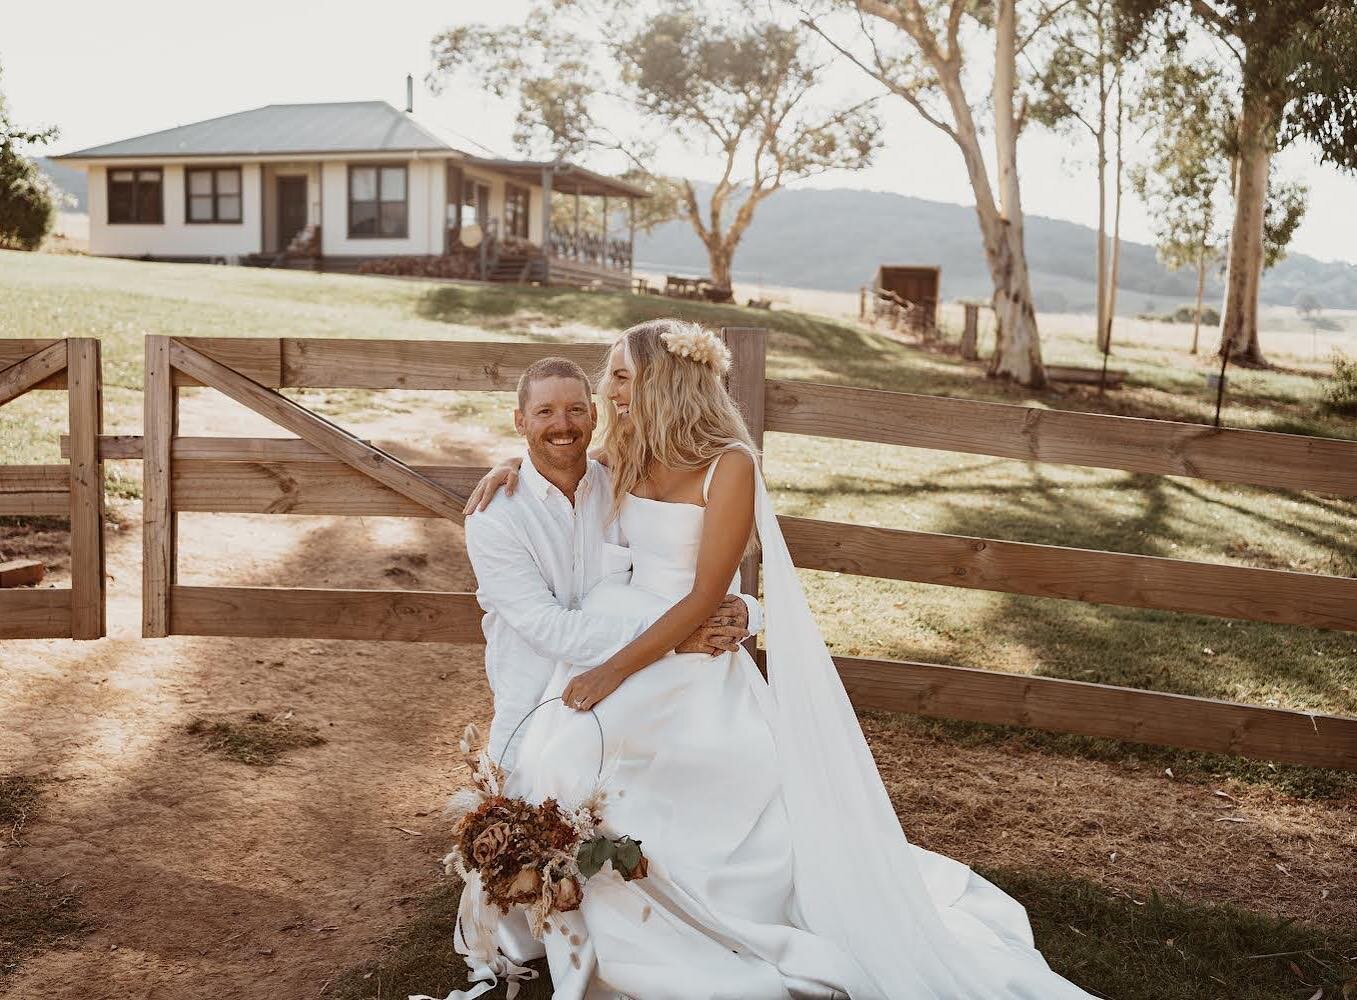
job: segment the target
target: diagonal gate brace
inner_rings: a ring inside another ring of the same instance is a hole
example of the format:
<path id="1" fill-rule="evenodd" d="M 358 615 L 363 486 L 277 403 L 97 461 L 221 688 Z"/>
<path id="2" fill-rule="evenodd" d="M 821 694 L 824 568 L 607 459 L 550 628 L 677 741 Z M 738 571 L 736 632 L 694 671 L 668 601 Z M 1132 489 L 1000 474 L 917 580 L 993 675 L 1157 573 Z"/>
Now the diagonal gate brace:
<path id="1" fill-rule="evenodd" d="M 171 365 L 302 438 L 358 471 L 437 514 L 459 523 L 463 521 L 466 498 L 422 475 L 395 457 L 367 443 L 274 390 L 260 384 L 177 340 L 170 339 L 169 360 Z"/>

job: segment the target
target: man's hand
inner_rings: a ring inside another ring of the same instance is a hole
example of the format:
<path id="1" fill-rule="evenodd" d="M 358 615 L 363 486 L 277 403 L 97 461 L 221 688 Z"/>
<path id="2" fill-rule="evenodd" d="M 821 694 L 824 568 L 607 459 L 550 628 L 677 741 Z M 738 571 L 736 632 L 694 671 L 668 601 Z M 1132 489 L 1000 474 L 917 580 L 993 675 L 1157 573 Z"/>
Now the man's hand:
<path id="1" fill-rule="evenodd" d="M 734 652 L 748 635 L 748 608 L 743 600 L 735 595 L 727 595 L 713 616 L 696 629 L 692 634 L 674 649 L 679 653 L 699 653 L 715 656 L 723 652 Z"/>

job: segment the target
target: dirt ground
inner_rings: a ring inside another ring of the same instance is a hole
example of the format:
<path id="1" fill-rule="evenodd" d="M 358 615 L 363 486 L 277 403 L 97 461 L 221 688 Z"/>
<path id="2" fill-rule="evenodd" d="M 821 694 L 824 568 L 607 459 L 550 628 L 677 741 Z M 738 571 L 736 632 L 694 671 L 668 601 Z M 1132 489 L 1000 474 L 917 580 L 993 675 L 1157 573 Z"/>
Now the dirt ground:
<path id="1" fill-rule="evenodd" d="M 435 882 L 446 839 L 438 811 L 460 777 L 456 741 L 466 723 L 487 721 L 490 705 L 479 647 L 367 642 L 196 638 L 140 639 L 140 503 L 114 502 L 108 544 L 110 637 L 96 642 L 12 641 L 0 645 L 0 772 L 42 779 L 43 805 L 16 845 L 0 843 L 0 878 L 29 878 L 77 892 L 91 933 L 31 957 L 0 985 L 0 996 L 51 1000 L 119 998 L 320 998 L 339 973 L 374 954 Z M 1302 802 L 1261 786 L 1185 784 L 1157 771 L 991 746 L 964 746 L 875 715 L 866 725 L 906 829 L 914 841 L 974 864 L 1068 872 L 1141 900 L 1154 891 L 1357 929 L 1357 801 Z M 474 587 L 458 526 L 432 519 L 185 515 L 180 524 L 182 583 L 466 590 Z M 209 754 L 184 728 L 197 715 L 248 711 L 291 712 L 298 722 L 318 727 L 326 743 L 288 754 L 275 767 L 254 767 Z M 427 431 L 406 434 L 402 457 L 450 463 L 485 461 L 485 442 Z M 7 559 L 35 551 L 56 558 L 47 583 L 69 582 L 52 535 L 12 533 L 0 540 Z M 384 445 L 393 426 L 370 434 Z"/>

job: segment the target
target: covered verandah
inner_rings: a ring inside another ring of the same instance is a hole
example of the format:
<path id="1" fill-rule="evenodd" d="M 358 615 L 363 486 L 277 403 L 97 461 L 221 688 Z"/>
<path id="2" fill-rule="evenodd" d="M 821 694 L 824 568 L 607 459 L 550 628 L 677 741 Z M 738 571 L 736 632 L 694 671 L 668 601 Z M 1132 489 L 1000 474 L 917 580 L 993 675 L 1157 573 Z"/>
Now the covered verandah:
<path id="1" fill-rule="evenodd" d="M 476 164 L 541 189 L 541 256 L 532 272 L 543 284 L 630 290 L 632 283 L 637 200 L 651 196 L 643 187 L 618 178 L 608 177 L 564 161 L 475 160 Z"/>

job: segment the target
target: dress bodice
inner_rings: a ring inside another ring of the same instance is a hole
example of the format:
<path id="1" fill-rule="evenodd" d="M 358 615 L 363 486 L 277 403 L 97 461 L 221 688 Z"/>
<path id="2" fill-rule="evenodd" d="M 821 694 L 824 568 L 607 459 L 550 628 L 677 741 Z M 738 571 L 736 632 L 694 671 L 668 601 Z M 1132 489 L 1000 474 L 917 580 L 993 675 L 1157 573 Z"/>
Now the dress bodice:
<path id="1" fill-rule="evenodd" d="M 655 500 L 628 494 L 624 499 L 620 515 L 623 534 L 632 553 L 632 585 L 664 597 L 679 598 L 690 591 L 694 582 L 705 511 L 704 507 L 695 504 Z"/>

